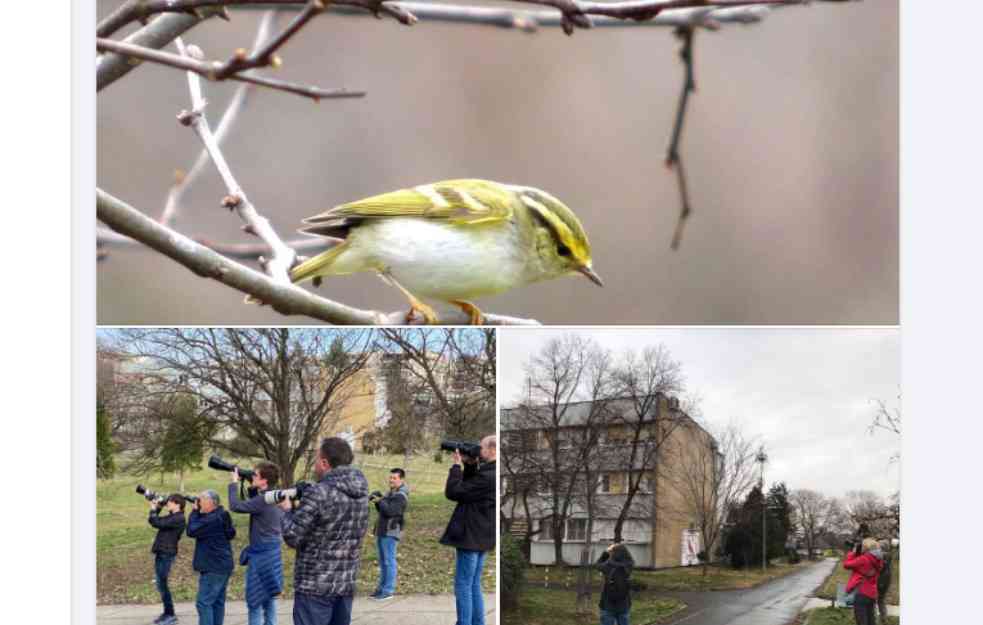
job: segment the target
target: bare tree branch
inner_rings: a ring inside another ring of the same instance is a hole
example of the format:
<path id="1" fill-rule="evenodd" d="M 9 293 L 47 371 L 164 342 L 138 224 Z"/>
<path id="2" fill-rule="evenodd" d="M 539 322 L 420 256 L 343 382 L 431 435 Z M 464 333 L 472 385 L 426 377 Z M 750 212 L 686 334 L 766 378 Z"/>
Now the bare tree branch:
<path id="1" fill-rule="evenodd" d="M 633 0 L 618 2 L 595 2 L 572 0 L 515 0 L 516 2 L 549 6 L 556 10 L 531 12 L 498 7 L 468 7 L 450 4 L 369 0 L 337 0 L 331 3 L 333 12 L 367 11 L 377 15 L 386 13 L 404 25 L 412 25 L 419 19 L 474 23 L 534 31 L 537 26 L 562 26 L 569 35 L 576 28 L 589 28 L 593 26 L 650 22 L 656 21 L 655 25 L 697 25 L 695 21 L 679 22 L 679 18 L 661 19 L 665 13 L 693 7 L 699 12 L 682 19 L 705 21 L 707 27 L 713 28 L 713 22 L 752 22 L 760 20 L 760 14 L 750 9 L 756 6 L 808 4 L 811 0 Z M 130 0 L 98 25 L 97 37 L 108 37 L 127 24 L 162 13 L 181 13 L 215 7 L 247 8 L 262 6 L 284 6 L 295 8 L 304 3 L 292 0 Z M 732 15 L 723 12 L 731 9 L 737 10 Z M 835 2 L 852 0 L 817 0 Z"/>
<path id="2" fill-rule="evenodd" d="M 160 13 L 196 16 L 195 14 L 207 9 L 211 10 L 256 5 L 298 6 L 304 3 L 296 0 L 130 0 L 97 25 L 97 37 L 108 37 L 131 22 L 145 20 Z M 417 19 L 407 11 L 382 0 L 334 0 L 333 4 L 344 5 L 365 9 L 377 15 L 382 14 L 389 15 L 401 23 L 411 26 Z"/>
<path id="3" fill-rule="evenodd" d="M 137 240 L 180 263 L 199 276 L 216 280 L 268 304 L 279 313 L 286 315 L 303 315 L 331 323 L 345 325 L 406 325 L 406 312 L 383 313 L 376 311 L 358 309 L 317 296 L 293 284 L 280 284 L 267 276 L 233 261 L 146 216 L 141 212 L 109 194 L 97 188 L 97 218 L 117 232 Z M 492 314 L 485 314 L 486 325 L 539 325 L 539 321 Z M 462 311 L 441 312 L 437 322 L 442 325 L 467 325 L 470 317 Z"/>
<path id="4" fill-rule="evenodd" d="M 207 148 L 203 148 L 189 171 L 185 174 L 181 175 L 169 193 L 164 209 L 159 220 L 163 225 L 170 226 L 177 215 L 185 192 L 193 183 L 204 168 L 209 159 L 209 154 Z M 246 104 L 248 94 L 252 87 L 249 83 L 244 83 L 237 88 L 220 120 L 215 132 L 215 141 L 220 146 Z M 271 10 L 265 13 L 261 20 L 253 46 L 255 50 L 269 38 L 269 34 L 275 24 L 277 11 Z"/>
<path id="5" fill-rule="evenodd" d="M 222 204 L 237 212 L 246 225 L 245 231 L 258 237 L 271 249 L 272 257 L 264 267 L 273 279 L 284 284 L 290 284 L 289 271 L 297 257 L 295 251 L 284 244 L 272 227 L 269 220 L 259 214 L 235 178 L 211 130 L 204 112 L 206 102 L 202 94 L 199 77 L 189 71 L 188 78 L 192 104 L 192 111 L 183 111 L 178 117 L 183 125 L 192 127 L 204 145 L 227 187 L 227 195 Z M 183 55 L 192 57 L 200 55 L 200 50 L 196 47 L 185 49 L 180 38 L 176 42 Z"/>
<path id="6" fill-rule="evenodd" d="M 690 25 L 676 29 L 676 35 L 684 41 L 680 53 L 680 57 L 684 65 L 684 80 L 677 110 L 676 118 L 665 162 L 667 167 L 676 168 L 681 200 L 681 209 L 671 243 L 671 249 L 676 250 L 680 244 L 685 223 L 691 212 L 684 168 L 679 152 L 679 148 L 689 96 L 695 89 L 695 82 L 693 76 L 693 68 L 692 45 L 694 30 Z"/>
<path id="7" fill-rule="evenodd" d="M 156 49 L 163 48 L 179 36 L 204 20 L 223 13 L 222 8 L 211 8 L 196 15 L 184 14 L 176 14 L 162 15 L 149 24 L 125 39 L 123 43 L 140 48 Z M 96 60 L 96 73 L 97 93 L 128 73 L 136 67 L 133 57 L 123 54 L 110 53 L 98 56 Z"/>
<path id="8" fill-rule="evenodd" d="M 102 52 L 109 51 L 127 58 L 153 62 L 192 72 L 213 81 L 230 80 L 245 82 L 307 97 L 316 101 L 327 98 L 355 98 L 365 96 L 365 91 L 355 91 L 344 88 L 328 89 L 269 78 L 249 73 L 244 74 L 238 73 L 227 74 L 226 64 L 216 62 L 207 62 L 125 42 L 119 42 L 108 39 L 96 39 L 97 50 Z"/>

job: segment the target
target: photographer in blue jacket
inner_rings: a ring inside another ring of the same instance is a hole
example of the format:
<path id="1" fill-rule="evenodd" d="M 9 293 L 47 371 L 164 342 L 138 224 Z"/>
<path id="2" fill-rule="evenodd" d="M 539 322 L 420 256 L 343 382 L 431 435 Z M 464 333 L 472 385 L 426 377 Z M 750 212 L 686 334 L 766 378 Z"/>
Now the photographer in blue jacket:
<path id="1" fill-rule="evenodd" d="M 199 625 L 223 625 L 224 621 L 227 585 L 233 569 L 231 541 L 236 534 L 231 517 L 227 511 L 221 507 L 219 495 L 214 490 L 206 490 L 201 493 L 190 514 L 186 534 L 196 540 L 193 562 L 193 569 L 199 573 L 199 581 L 196 605 L 199 617 Z"/>
<path id="2" fill-rule="evenodd" d="M 284 512 L 280 508 L 265 501 L 264 493 L 277 485 L 280 470 L 273 463 L 263 462 L 256 466 L 248 493 L 249 499 L 239 499 L 240 476 L 237 468 L 231 472 L 231 481 L 228 486 L 229 507 L 232 512 L 249 514 L 249 544 L 240 555 L 239 564 L 247 566 L 245 592 L 248 611 L 248 625 L 276 625 L 276 597 L 282 593 L 283 579 L 280 523 Z"/>

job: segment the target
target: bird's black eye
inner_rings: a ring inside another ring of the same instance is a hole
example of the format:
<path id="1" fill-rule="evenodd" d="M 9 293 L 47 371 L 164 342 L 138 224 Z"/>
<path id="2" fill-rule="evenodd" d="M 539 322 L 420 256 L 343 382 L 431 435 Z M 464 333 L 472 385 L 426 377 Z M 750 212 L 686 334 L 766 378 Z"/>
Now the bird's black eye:
<path id="1" fill-rule="evenodd" d="M 562 244 L 560 244 L 557 249 L 558 255 L 565 257 L 570 256 L 571 252 L 570 248 Z"/>

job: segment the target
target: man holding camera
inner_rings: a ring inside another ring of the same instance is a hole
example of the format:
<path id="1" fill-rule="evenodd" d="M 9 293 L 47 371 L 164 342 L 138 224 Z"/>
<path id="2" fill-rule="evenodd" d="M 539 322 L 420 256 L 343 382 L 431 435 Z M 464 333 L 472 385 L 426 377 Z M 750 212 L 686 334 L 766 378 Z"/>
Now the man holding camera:
<path id="1" fill-rule="evenodd" d="M 187 528 L 187 535 L 196 540 L 193 562 L 193 569 L 199 573 L 199 581 L 196 605 L 199 617 L 199 625 L 222 625 L 224 621 L 227 585 L 233 569 L 231 541 L 237 535 L 230 514 L 221 507 L 219 495 L 214 490 L 207 490 L 201 493 L 189 517 Z"/>
<path id="2" fill-rule="evenodd" d="M 173 494 L 163 501 L 157 500 L 151 501 L 148 523 L 158 530 L 151 550 L 155 555 L 155 580 L 163 605 L 163 613 L 152 622 L 156 625 L 173 625 L 177 623 L 172 597 L 168 585 L 169 572 L 178 552 L 178 543 L 186 525 L 184 513 L 185 500 L 180 494 Z M 162 508 L 167 509 L 169 514 L 165 516 L 159 516 Z"/>
<path id="3" fill-rule="evenodd" d="M 244 501 L 239 498 L 237 493 L 240 482 L 238 467 L 233 469 L 228 487 L 229 507 L 233 512 L 249 514 L 249 544 L 240 555 L 240 564 L 248 566 L 245 588 L 249 625 L 276 625 L 276 596 L 282 593 L 283 579 L 281 553 L 281 520 L 284 513 L 278 506 L 265 503 L 263 493 L 276 486 L 279 476 L 279 468 L 274 464 L 263 462 L 256 466 L 249 491 L 250 498 Z"/>
<path id="4" fill-rule="evenodd" d="M 408 500 L 409 489 L 404 482 L 405 472 L 402 468 L 392 468 L 389 475 L 389 493 L 385 496 L 379 491 L 374 491 L 368 500 L 375 505 L 378 515 L 375 531 L 380 571 L 379 586 L 370 598 L 380 601 L 391 599 L 394 595 L 397 575 L 397 548 L 404 524 L 404 515 Z"/>
<path id="5" fill-rule="evenodd" d="M 485 614 L 481 583 L 481 578 L 486 552 L 495 548 L 496 472 L 497 442 L 494 434 L 481 439 L 479 458 L 471 457 L 464 460 L 459 449 L 455 451 L 445 488 L 445 496 L 457 504 L 440 543 L 457 548 L 454 584 L 458 625 L 485 625 Z"/>
<path id="6" fill-rule="evenodd" d="M 297 551 L 295 563 L 293 625 L 349 625 L 356 579 L 360 563 L 360 549 L 368 524 L 368 482 L 360 470 L 351 466 L 353 452 L 348 442 L 341 438 L 334 437 L 323 440 L 313 469 L 319 481 L 305 489 L 294 509 L 292 499 L 286 499 L 279 504 L 285 512 L 281 521 L 283 540 Z"/>

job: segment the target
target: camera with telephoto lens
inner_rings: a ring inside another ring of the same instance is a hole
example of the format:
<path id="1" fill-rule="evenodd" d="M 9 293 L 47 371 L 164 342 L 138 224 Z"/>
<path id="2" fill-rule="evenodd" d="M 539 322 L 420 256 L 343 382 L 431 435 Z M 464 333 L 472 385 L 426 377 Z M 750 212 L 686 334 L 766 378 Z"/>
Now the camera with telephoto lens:
<path id="1" fill-rule="evenodd" d="M 208 465 L 209 467 L 216 470 L 231 472 L 234 470 L 238 469 L 240 479 L 251 482 L 256 474 L 254 470 L 241 467 L 232 464 L 225 461 L 215 454 L 209 457 Z"/>
<path id="2" fill-rule="evenodd" d="M 136 487 L 135 492 L 144 496 L 145 499 L 160 505 L 168 498 L 168 494 L 161 494 L 148 489 L 139 483 Z"/>
<path id="3" fill-rule="evenodd" d="M 136 485 L 136 492 L 144 496 L 148 501 L 152 501 L 159 506 L 163 506 L 170 497 L 171 495 L 163 493 L 158 493 L 148 489 L 141 484 Z M 193 504 L 197 502 L 199 498 L 197 495 L 190 495 L 182 494 L 181 497 L 188 502 Z"/>
<path id="4" fill-rule="evenodd" d="M 312 483 L 304 481 L 296 483 L 292 488 L 286 489 L 270 490 L 263 493 L 264 501 L 268 504 L 277 504 L 287 499 L 294 500 L 298 500 L 302 499 L 306 490 L 312 486 Z"/>
<path id="5" fill-rule="evenodd" d="M 476 443 L 472 443 L 450 440 L 443 440 L 440 445 L 441 450 L 452 452 L 459 450 L 462 456 L 466 456 L 475 459 L 480 459 L 480 445 Z"/>

